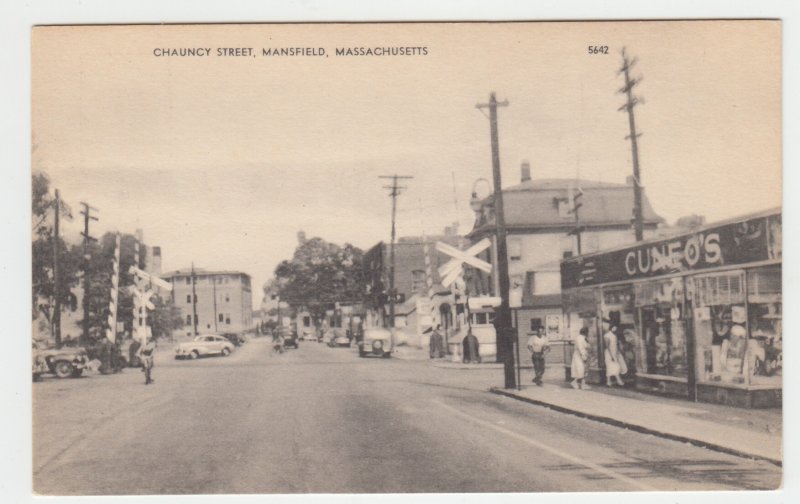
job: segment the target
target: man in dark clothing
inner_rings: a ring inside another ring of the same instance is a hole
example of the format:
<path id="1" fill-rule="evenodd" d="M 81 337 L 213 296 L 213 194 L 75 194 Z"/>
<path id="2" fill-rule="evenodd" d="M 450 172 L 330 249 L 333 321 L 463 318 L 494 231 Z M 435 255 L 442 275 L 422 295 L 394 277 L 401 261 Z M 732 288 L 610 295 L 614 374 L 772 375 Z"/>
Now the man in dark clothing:
<path id="1" fill-rule="evenodd" d="M 443 338 L 439 330 L 441 325 L 437 325 L 433 331 L 430 337 L 430 357 L 431 359 L 444 357 L 444 349 Z"/>
<path id="2" fill-rule="evenodd" d="M 470 362 L 480 363 L 481 361 L 479 353 L 479 343 L 475 335 L 469 330 L 463 341 L 463 363 L 472 363 Z"/>

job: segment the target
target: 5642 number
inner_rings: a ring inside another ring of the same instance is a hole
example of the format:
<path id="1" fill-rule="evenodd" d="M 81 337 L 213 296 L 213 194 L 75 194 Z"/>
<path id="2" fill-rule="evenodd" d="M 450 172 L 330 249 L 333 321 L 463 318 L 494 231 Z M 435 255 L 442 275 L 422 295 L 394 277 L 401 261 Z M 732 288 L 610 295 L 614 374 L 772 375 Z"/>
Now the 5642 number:
<path id="1" fill-rule="evenodd" d="M 594 46 L 590 45 L 589 47 L 588 45 L 588 54 L 608 54 L 608 51 L 609 47 L 607 46 Z"/>

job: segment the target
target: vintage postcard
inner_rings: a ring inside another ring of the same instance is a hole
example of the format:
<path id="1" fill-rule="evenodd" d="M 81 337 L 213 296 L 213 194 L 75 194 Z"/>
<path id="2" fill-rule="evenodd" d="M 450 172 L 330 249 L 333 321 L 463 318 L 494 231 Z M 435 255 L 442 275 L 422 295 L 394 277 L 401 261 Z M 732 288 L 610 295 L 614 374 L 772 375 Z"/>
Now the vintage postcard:
<path id="1" fill-rule="evenodd" d="M 783 475 L 781 22 L 773 20 L 708 21 L 381 23 L 36 26 L 32 30 L 32 482 L 35 495 L 342 494 L 721 491 L 780 489 Z"/>

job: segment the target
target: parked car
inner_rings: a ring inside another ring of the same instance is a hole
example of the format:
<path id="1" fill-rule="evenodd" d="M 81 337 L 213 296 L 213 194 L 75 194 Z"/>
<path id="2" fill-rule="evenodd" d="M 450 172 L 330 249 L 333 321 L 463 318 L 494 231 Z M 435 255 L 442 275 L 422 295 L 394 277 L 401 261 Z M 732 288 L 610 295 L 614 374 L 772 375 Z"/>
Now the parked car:
<path id="1" fill-rule="evenodd" d="M 299 339 L 297 334 L 292 328 L 287 326 L 283 326 L 280 330 L 283 338 L 284 344 L 284 348 L 288 348 L 291 347 L 295 349 L 299 349 Z"/>
<path id="2" fill-rule="evenodd" d="M 391 357 L 392 347 L 391 334 L 389 330 L 378 327 L 364 329 L 363 339 L 359 343 L 359 357 L 376 356 L 387 358 Z"/>
<path id="3" fill-rule="evenodd" d="M 89 361 L 88 355 L 85 349 L 81 347 L 54 349 L 38 348 L 40 346 L 33 342 L 33 359 L 32 376 L 34 380 L 39 380 L 42 374 L 50 373 L 59 378 L 64 378 L 71 377 L 75 378 L 81 376 Z"/>
<path id="4" fill-rule="evenodd" d="M 351 343 L 351 339 L 345 330 L 340 328 L 336 328 L 332 330 L 332 334 L 330 340 L 328 344 L 331 347 L 350 347 Z"/>
<path id="5" fill-rule="evenodd" d="M 233 352 L 234 346 L 227 338 L 217 335 L 200 335 L 195 337 L 192 341 L 180 343 L 175 350 L 175 359 L 186 358 L 195 359 L 202 356 L 218 355 L 227 356 Z"/>
<path id="6" fill-rule="evenodd" d="M 223 333 L 219 335 L 229 340 L 234 346 L 241 346 L 245 341 L 244 336 L 237 333 Z"/>

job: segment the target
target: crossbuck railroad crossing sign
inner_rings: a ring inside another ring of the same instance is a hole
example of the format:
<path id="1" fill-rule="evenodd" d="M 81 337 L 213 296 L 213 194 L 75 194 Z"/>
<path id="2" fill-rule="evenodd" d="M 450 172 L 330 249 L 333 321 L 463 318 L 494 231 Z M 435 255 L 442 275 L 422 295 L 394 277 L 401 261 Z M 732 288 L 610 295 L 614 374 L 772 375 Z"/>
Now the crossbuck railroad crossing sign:
<path id="1" fill-rule="evenodd" d="M 441 252 L 447 254 L 453 258 L 438 269 L 442 285 L 448 287 L 456 281 L 463 272 L 463 265 L 467 264 L 487 273 L 491 273 L 492 267 L 490 263 L 476 257 L 476 255 L 482 252 L 490 247 L 491 241 L 487 238 L 484 239 L 473 245 L 466 250 L 461 250 L 441 242 L 436 242 L 436 249 Z"/>
<path id="2" fill-rule="evenodd" d="M 136 283 L 131 289 L 133 296 L 134 312 L 136 320 L 134 320 L 134 335 L 143 345 L 146 341 L 148 336 L 148 328 L 146 324 L 147 310 L 153 310 L 155 307 L 150 299 L 155 292 L 149 289 L 150 285 L 169 291 L 173 290 L 171 284 L 134 266 L 131 266 L 129 272 L 135 276 Z"/>

